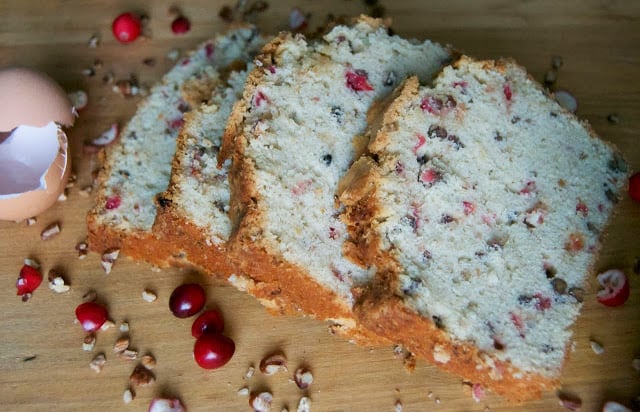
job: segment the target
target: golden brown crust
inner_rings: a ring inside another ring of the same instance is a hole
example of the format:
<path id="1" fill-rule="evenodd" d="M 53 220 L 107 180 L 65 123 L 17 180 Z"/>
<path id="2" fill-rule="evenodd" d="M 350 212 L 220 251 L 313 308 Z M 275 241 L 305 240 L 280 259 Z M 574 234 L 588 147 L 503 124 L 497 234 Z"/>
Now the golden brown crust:
<path id="1" fill-rule="evenodd" d="M 374 332 L 400 342 L 416 355 L 428 360 L 442 369 L 456 374 L 481 385 L 505 397 L 508 401 L 517 403 L 540 398 L 543 392 L 557 388 L 560 380 L 517 370 L 495 359 L 491 359 L 472 345 L 455 342 L 449 339 L 446 333 L 436 327 L 435 323 L 408 309 L 400 298 L 391 294 L 385 281 L 378 281 L 370 288 L 356 307 L 356 315 L 363 324 Z"/>

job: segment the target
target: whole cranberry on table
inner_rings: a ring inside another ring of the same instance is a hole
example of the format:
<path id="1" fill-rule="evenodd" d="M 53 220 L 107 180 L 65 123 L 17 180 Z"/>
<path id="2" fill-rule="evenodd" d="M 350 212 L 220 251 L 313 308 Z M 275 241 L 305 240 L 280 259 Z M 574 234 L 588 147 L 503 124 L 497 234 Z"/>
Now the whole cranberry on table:
<path id="1" fill-rule="evenodd" d="M 597 292 L 597 298 L 598 302 L 606 306 L 619 306 L 625 303 L 629 297 L 630 293 L 630 288 L 629 281 L 625 273 L 617 269 L 611 269 L 597 275 L 597 279 L 599 283 L 603 288 Z"/>
<path id="2" fill-rule="evenodd" d="M 206 311 L 205 311 L 198 316 L 193 323 L 191 331 L 194 338 L 199 338 L 202 334 L 207 333 L 222 333 L 224 329 L 224 321 L 222 316 L 220 312 L 216 310 L 211 309 Z"/>
<path id="3" fill-rule="evenodd" d="M 107 320 L 108 318 L 108 313 L 105 307 L 95 302 L 86 302 L 78 305 L 75 311 L 76 316 L 82 327 L 87 332 L 94 332 L 100 329 Z"/>
<path id="4" fill-rule="evenodd" d="M 197 364 L 204 369 L 215 369 L 224 366 L 232 357 L 235 351 L 235 344 L 233 340 L 219 333 L 203 333 L 196 341 L 193 352 L 194 358 Z"/>
<path id="5" fill-rule="evenodd" d="M 191 283 L 178 286 L 172 293 L 169 300 L 169 308 L 174 315 L 179 318 L 186 318 L 192 316 L 201 311 L 204 306 L 206 297 L 204 289 L 199 284 Z"/>
<path id="6" fill-rule="evenodd" d="M 21 296 L 25 299 L 39 287 L 41 283 L 43 278 L 41 273 L 37 268 L 27 264 L 25 264 L 21 269 L 16 283 L 17 295 Z"/>
<path id="7" fill-rule="evenodd" d="M 187 33 L 190 29 L 191 25 L 190 20 L 183 16 L 178 16 L 178 17 L 174 19 L 171 25 L 171 29 L 174 34 L 179 35 Z"/>
<path id="8" fill-rule="evenodd" d="M 142 23 L 140 17 L 133 13 L 128 12 L 121 14 L 115 18 L 112 24 L 112 32 L 117 40 L 122 43 L 130 43 L 137 39 L 141 33 L 142 29 Z"/>

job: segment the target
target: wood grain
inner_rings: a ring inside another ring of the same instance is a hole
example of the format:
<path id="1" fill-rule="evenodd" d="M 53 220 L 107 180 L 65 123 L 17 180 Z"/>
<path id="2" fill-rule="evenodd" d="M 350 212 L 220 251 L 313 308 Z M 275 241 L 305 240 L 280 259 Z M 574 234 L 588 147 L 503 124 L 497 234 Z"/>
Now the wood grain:
<path id="1" fill-rule="evenodd" d="M 312 369 L 315 380 L 307 392 L 316 411 L 390 411 L 399 400 L 407 411 L 461 411 L 562 410 L 554 393 L 546 394 L 542 400 L 515 407 L 492 395 L 475 404 L 458 379 L 420 361 L 413 373 L 408 373 L 390 348 L 369 349 L 356 346 L 328 334 L 326 325 L 311 319 L 269 316 L 257 302 L 234 289 L 193 272 L 177 269 L 154 271 L 150 266 L 120 258 L 111 275 L 105 276 L 94 253 L 79 261 L 73 246 L 87 235 L 83 217 L 93 201 L 79 195 L 79 189 L 91 184 L 91 171 L 96 167 L 95 158 L 82 153 L 82 141 L 99 134 L 114 122 L 124 123 L 134 111 L 137 100 L 118 97 L 100 79 L 109 70 L 119 79 L 134 72 L 143 83 L 152 84 L 173 64 L 165 55 L 174 48 L 185 51 L 226 26 L 217 16 L 223 1 L 193 0 L 180 5 L 194 27 L 186 36 L 176 37 L 170 31 L 169 1 L 97 1 L 5 0 L 0 3 L 0 66 L 23 65 L 46 71 L 67 90 L 85 89 L 91 101 L 70 133 L 77 181 L 66 200 L 39 216 L 36 225 L 29 227 L 22 223 L 0 221 L 0 409 L 9 411 L 144 410 L 153 396 L 179 396 L 191 410 L 250 410 L 246 398 L 235 394 L 244 385 L 253 391 L 269 388 L 275 395 L 274 411 L 286 404 L 292 410 L 303 393 L 290 382 L 291 373 L 243 379 L 246 368 L 277 348 L 288 355 L 291 371 L 303 363 Z M 598 133 L 621 149 L 633 170 L 640 169 L 640 80 L 640 1 L 479 0 L 472 2 L 457 0 L 381 1 L 398 34 L 451 44 L 463 52 L 478 58 L 514 57 L 540 80 L 556 54 L 564 60 L 556 86 L 571 91 L 579 101 L 578 115 L 589 121 Z M 562 379 L 564 389 L 582 397 L 584 411 L 599 411 L 606 400 L 616 400 L 629 405 L 631 398 L 640 394 L 640 374 L 631 367 L 632 358 L 640 356 L 640 277 L 631 270 L 640 255 L 640 205 L 624 197 L 611 224 L 596 269 L 620 267 L 631 276 L 632 293 L 626 306 L 606 309 L 595 301 L 596 282 L 592 278 L 581 316 L 574 329 L 575 346 Z M 189 320 L 175 319 L 166 308 L 171 289 L 186 280 L 202 282 L 207 288 L 209 305 L 221 308 L 227 320 L 227 334 L 237 342 L 237 353 L 226 367 L 212 372 L 200 369 L 193 363 Z M 125 408 L 121 399 L 134 364 L 116 358 L 110 349 L 120 333 L 115 329 L 99 333 L 94 353 L 82 352 L 83 333 L 74 322 L 74 308 L 90 288 L 107 304 L 113 321 L 130 321 L 132 346 L 157 357 L 156 384 L 138 390 L 136 399 Z M 294 5 L 311 14 L 311 26 L 321 25 L 328 13 L 354 15 L 369 10 L 362 0 L 272 1 L 268 11 L 258 16 L 257 23 L 266 33 L 286 29 L 289 11 Z M 63 271 L 73 287 L 68 294 L 53 294 L 44 284 L 27 304 L 15 296 L 14 282 L 25 257 L 39 259 L 45 271 L 55 266 Z M 130 9 L 148 14 L 153 38 L 124 46 L 111 39 L 110 24 L 116 14 Z M 53 221 L 60 221 L 62 233 L 50 241 L 39 240 L 40 230 Z M 108 362 L 100 375 L 91 371 L 87 365 L 97 352 L 105 352 Z M 81 71 L 100 59 L 103 65 L 95 77 L 83 77 Z M 154 304 L 143 301 L 140 292 L 147 287 L 160 296 Z M 605 353 L 597 357 L 588 346 L 591 338 L 603 344 Z M 93 50 L 86 46 L 93 33 L 101 34 L 101 46 Z M 615 125 L 606 120 L 609 113 L 617 113 L 621 121 Z M 153 68 L 143 65 L 143 59 L 152 57 L 157 62 Z"/>

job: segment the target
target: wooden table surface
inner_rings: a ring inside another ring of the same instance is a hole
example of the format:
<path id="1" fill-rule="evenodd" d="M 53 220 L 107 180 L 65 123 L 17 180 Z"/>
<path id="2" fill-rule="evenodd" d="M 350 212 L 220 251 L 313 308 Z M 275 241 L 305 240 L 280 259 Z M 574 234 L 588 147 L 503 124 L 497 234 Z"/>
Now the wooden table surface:
<path id="1" fill-rule="evenodd" d="M 133 72 L 143 84 L 153 84 L 172 64 L 166 54 L 173 49 L 185 51 L 225 27 L 217 13 L 225 1 L 86 1 L 6 0 L 0 1 L 0 66 L 23 65 L 46 71 L 68 91 L 83 89 L 89 93 L 89 105 L 69 132 L 77 181 L 66 199 L 38 217 L 36 225 L 0 221 L 0 411 L 145 410 L 153 396 L 179 396 L 190 410 L 216 411 L 249 410 L 247 399 L 236 393 L 244 385 L 252 391 L 270 389 L 274 395 L 274 411 L 286 405 L 293 411 L 302 393 L 290 380 L 291 373 L 243 378 L 248 367 L 273 350 L 283 350 L 288 358 L 290 371 L 303 364 L 311 368 L 315 379 L 308 391 L 314 411 L 392 411 L 399 400 L 407 411 L 561 410 L 555 393 L 547 393 L 542 400 L 515 407 L 490 394 L 476 404 L 458 379 L 420 361 L 410 374 L 390 348 L 367 349 L 331 336 L 323 323 L 303 318 L 270 316 L 255 300 L 232 288 L 185 269 L 155 271 L 149 265 L 125 259 L 118 260 L 111 275 L 105 275 L 95 253 L 80 261 L 73 246 L 86 237 L 85 214 L 93 199 L 80 196 L 80 189 L 91 184 L 91 172 L 96 166 L 96 158 L 82 153 L 82 141 L 97 135 L 114 122 L 123 124 L 134 111 L 138 99 L 124 99 L 101 82 L 108 70 L 121 79 Z M 468 54 L 480 58 L 515 57 L 536 79 L 542 79 L 555 54 L 564 61 L 556 86 L 571 91 L 579 102 L 578 115 L 588 120 L 602 137 L 616 144 L 628 158 L 632 171 L 640 168 L 640 2 L 588 0 L 382 1 L 386 16 L 393 18 L 393 27 L 397 34 L 451 44 Z M 640 205 L 623 196 L 595 269 L 621 268 L 630 275 L 632 293 L 625 307 L 606 308 L 596 303 L 594 278 L 589 280 L 590 289 L 574 333 L 575 347 L 562 378 L 563 389 L 581 397 L 584 411 L 600 411 L 605 400 L 615 400 L 629 405 L 634 396 L 640 395 L 640 373 L 631 367 L 632 360 L 640 355 L 640 276 L 632 271 L 640 256 Z M 208 305 L 220 308 L 227 319 L 227 333 L 237 344 L 236 354 L 226 367 L 213 371 L 201 370 L 192 359 L 191 321 L 174 318 L 168 310 L 168 298 L 174 287 L 186 281 L 198 281 L 207 287 Z M 128 320 L 132 347 L 157 357 L 156 383 L 140 390 L 132 403 L 125 406 L 121 398 L 134 363 L 118 359 L 111 350 L 120 333 L 116 328 L 100 333 L 93 354 L 82 350 L 83 331 L 74 321 L 74 310 L 88 290 L 94 290 L 109 307 L 110 317 L 117 323 Z M 266 33 L 286 28 L 292 6 L 311 13 L 310 26 L 322 25 L 328 13 L 354 15 L 370 10 L 363 0 L 277 1 L 271 0 L 269 10 L 257 16 L 256 22 Z M 58 267 L 71 283 L 71 292 L 55 295 L 44 283 L 27 304 L 15 295 L 15 282 L 24 257 L 40 260 L 44 271 Z M 126 46 L 116 43 L 109 32 L 112 19 L 120 12 L 134 10 L 148 14 L 152 38 Z M 192 31 L 180 38 L 171 34 L 168 8 L 175 3 L 192 22 Z M 63 231 L 51 241 L 40 241 L 40 230 L 58 220 Z M 105 352 L 108 361 L 100 375 L 89 369 L 89 362 L 98 352 Z M 149 304 L 140 297 L 144 288 L 156 291 L 159 300 Z M 81 73 L 98 59 L 103 63 L 92 78 Z M 605 352 L 598 356 L 589 348 L 591 338 L 603 344 Z M 86 47 L 92 34 L 101 34 L 99 48 Z M 155 58 L 155 67 L 142 64 L 145 58 Z M 614 112 L 620 120 L 617 124 L 606 120 Z"/>

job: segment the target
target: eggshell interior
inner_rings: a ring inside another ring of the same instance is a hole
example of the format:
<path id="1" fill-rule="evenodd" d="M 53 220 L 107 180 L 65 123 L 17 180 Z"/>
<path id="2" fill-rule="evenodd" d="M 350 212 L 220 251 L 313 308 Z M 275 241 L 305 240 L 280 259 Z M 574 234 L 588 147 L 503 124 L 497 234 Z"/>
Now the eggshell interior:
<path id="1" fill-rule="evenodd" d="M 57 124 L 50 122 L 43 127 L 19 126 L 0 143 L 0 219 L 17 221 L 38 215 L 55 203 L 65 186 L 70 170 L 70 160 L 67 137 Z"/>

